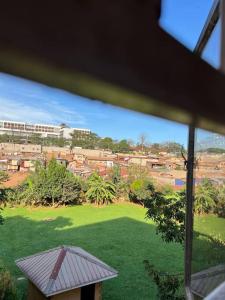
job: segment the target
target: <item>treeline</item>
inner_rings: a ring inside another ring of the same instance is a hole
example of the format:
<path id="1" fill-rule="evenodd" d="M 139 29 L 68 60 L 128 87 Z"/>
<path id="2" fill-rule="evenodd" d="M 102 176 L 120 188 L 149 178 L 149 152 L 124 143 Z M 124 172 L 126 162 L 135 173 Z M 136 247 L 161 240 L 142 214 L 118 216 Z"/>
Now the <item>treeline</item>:
<path id="1" fill-rule="evenodd" d="M 115 140 L 110 137 L 106 137 L 102 138 L 97 134 L 92 132 L 89 134 L 83 134 L 75 130 L 71 135 L 71 139 L 60 138 L 54 137 L 43 137 L 39 134 L 33 134 L 27 137 L 15 135 L 9 135 L 5 134 L 0 136 L 0 143 L 7 143 L 30 144 L 38 144 L 44 146 L 49 146 L 68 147 L 72 149 L 75 147 L 81 147 L 87 149 L 100 149 L 109 150 L 114 153 L 118 152 L 123 153 L 127 153 L 136 151 L 144 153 L 150 152 L 154 154 L 158 154 L 161 152 L 174 153 L 179 154 L 186 151 L 182 145 L 178 143 L 174 142 L 156 143 L 151 144 L 141 135 L 137 143 L 135 143 L 131 140 L 127 139 Z"/>
<path id="2" fill-rule="evenodd" d="M 170 204 L 169 214 L 175 209 L 177 209 L 180 218 L 181 214 L 180 207 L 184 207 L 185 197 L 184 191 L 179 192 L 175 191 L 170 186 L 166 186 L 159 188 L 154 182 L 145 169 L 134 165 L 129 167 L 128 172 L 128 177 L 124 179 L 121 175 L 121 171 L 119 166 L 114 166 L 109 174 L 104 179 L 96 171 L 86 179 L 73 175 L 65 166 L 60 164 L 53 158 L 46 167 L 37 162 L 36 167 L 36 171 L 31 174 L 23 183 L 15 188 L 0 188 L 0 199 L 2 203 L 33 205 L 39 205 L 52 206 L 80 204 L 84 202 L 94 203 L 98 205 L 107 204 L 119 199 L 128 200 L 146 206 L 151 205 L 150 215 L 154 212 L 160 215 L 165 215 L 163 208 Z M 205 179 L 195 188 L 195 195 L 194 210 L 196 214 L 207 214 L 211 213 L 216 214 L 221 217 L 225 217 L 225 185 L 214 185 L 209 179 Z M 0 171 L 0 183 L 7 180 L 8 176 L 5 172 Z M 179 203 L 178 207 L 171 206 L 173 202 Z"/>
<path id="3" fill-rule="evenodd" d="M 145 171 L 132 165 L 129 169 L 129 174 L 127 179 L 121 178 L 120 169 L 117 165 L 112 169 L 111 173 L 105 178 L 101 177 L 96 171 L 86 179 L 84 179 L 78 176 L 74 176 L 71 172 L 67 170 L 65 166 L 60 164 L 53 158 L 46 167 L 45 167 L 39 163 L 36 164 L 36 171 L 31 174 L 22 184 L 14 188 L 0 188 L 0 200 L 2 204 L 18 205 L 19 204 L 39 206 L 39 205 L 56 207 L 62 205 L 75 205 L 85 203 L 93 203 L 97 205 L 109 204 L 115 200 L 130 200 L 141 204 L 143 199 L 148 194 L 145 190 L 147 185 L 152 181 L 151 178 L 148 178 Z M 0 181 L 2 177 L 2 182 L 8 178 L 5 172 L 1 171 L 0 176 Z"/>
<path id="4" fill-rule="evenodd" d="M 215 148 L 211 147 L 213 148 L 209 148 L 202 150 L 198 151 L 201 152 L 205 152 L 211 154 L 209 153 L 214 154 L 224 154 L 225 153 L 225 149 L 221 148 Z"/>

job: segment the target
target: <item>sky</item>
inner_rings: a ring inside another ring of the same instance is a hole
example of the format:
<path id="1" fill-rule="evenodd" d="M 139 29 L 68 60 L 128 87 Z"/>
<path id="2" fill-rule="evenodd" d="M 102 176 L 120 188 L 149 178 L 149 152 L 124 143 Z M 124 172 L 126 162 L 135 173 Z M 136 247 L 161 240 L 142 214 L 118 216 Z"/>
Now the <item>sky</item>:
<path id="1" fill-rule="evenodd" d="M 98 101 L 89 100 L 65 91 L 45 86 L 41 84 L 19 78 L 6 74 L 0 73 L 0 119 L 8 120 L 23 121 L 34 123 L 55 124 L 65 123 L 72 127 L 87 128 L 103 137 L 109 136 L 115 139 L 131 139 L 136 143 L 140 134 L 145 134 L 151 143 L 157 142 L 174 141 L 178 142 L 186 146 L 187 142 L 187 126 L 173 122 L 131 111 L 105 104 Z M 172 35 L 191 50 L 194 48 L 213 1 L 214 0 L 163 0 L 163 6 L 160 24 L 168 33 Z M 219 61 L 219 43 L 220 25 L 219 23 L 203 54 L 203 58 L 215 67 L 218 67 Z"/>

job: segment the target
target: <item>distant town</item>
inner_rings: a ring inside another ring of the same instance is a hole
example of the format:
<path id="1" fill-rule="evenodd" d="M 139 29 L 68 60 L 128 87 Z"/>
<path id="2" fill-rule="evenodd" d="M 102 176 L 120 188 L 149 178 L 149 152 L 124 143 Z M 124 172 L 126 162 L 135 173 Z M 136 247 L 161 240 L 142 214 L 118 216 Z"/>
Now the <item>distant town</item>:
<path id="1" fill-rule="evenodd" d="M 120 171 L 120 175 L 124 178 L 128 178 L 130 168 L 138 168 L 154 179 L 158 184 L 163 186 L 168 185 L 176 189 L 180 189 L 184 188 L 186 179 L 185 160 L 186 152 L 183 146 L 174 142 L 168 142 L 160 144 L 149 144 L 145 136 L 140 134 L 140 140 L 136 145 L 128 140 L 114 141 L 109 137 L 101 138 L 89 129 L 75 128 L 71 128 L 63 124 L 59 125 L 29 124 L 24 122 L 6 121 L 0 120 L 0 169 L 11 173 L 11 182 L 4 184 L 16 184 L 23 180 L 26 175 L 35 170 L 35 165 L 36 161 L 45 164 L 54 157 L 58 163 L 63 164 L 74 174 L 86 178 L 96 171 L 102 176 L 106 177 L 110 174 L 113 167 L 117 166 Z M 223 183 L 225 178 L 225 150 L 217 148 L 207 148 L 204 152 L 201 148 L 196 154 L 196 183 L 200 182 L 203 177 L 211 178 L 218 183 Z"/>

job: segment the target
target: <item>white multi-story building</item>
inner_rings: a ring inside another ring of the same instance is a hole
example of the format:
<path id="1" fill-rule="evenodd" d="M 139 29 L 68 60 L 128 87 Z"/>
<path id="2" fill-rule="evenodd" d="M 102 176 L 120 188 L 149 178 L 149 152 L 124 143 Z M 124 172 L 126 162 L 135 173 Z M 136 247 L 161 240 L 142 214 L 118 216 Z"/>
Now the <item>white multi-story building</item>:
<path id="1" fill-rule="evenodd" d="M 38 124 L 32 124 L 24 122 L 9 121 L 1 120 L 0 121 L 0 135 L 6 134 L 9 135 L 14 135 L 23 136 L 25 137 L 30 136 L 34 134 L 38 134 L 42 137 L 55 137 L 59 138 L 62 137 L 66 139 L 70 139 L 71 138 L 71 134 L 75 131 L 79 132 L 82 135 L 86 135 L 90 134 L 90 130 L 89 129 L 77 128 L 72 128 L 61 126 L 52 125 Z"/>

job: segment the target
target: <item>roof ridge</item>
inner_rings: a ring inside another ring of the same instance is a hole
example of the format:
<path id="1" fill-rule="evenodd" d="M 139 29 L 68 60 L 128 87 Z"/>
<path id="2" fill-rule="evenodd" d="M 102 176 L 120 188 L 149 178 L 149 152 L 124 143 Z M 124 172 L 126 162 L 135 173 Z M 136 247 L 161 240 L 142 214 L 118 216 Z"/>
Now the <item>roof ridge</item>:
<path id="1" fill-rule="evenodd" d="M 99 260 L 92 259 L 92 258 L 80 253 L 73 249 L 69 247 L 66 247 L 66 248 L 68 251 L 81 257 L 84 258 L 90 262 L 95 264 L 111 272 L 118 274 L 118 272 L 114 269 L 104 263 L 99 261 Z M 77 247 L 75 248 L 80 248 L 78 247 Z"/>
<path id="2" fill-rule="evenodd" d="M 61 250 L 55 263 L 50 276 L 47 284 L 45 290 L 46 294 L 49 294 L 51 291 L 53 285 L 58 276 L 58 274 L 60 270 L 65 257 L 68 250 L 66 247 L 62 246 L 61 245 Z"/>

